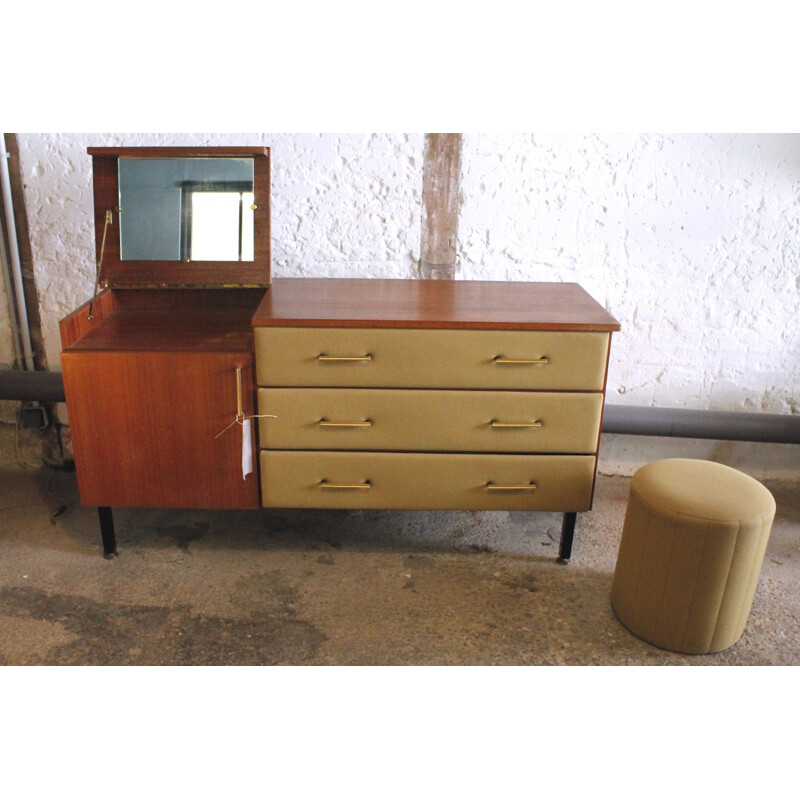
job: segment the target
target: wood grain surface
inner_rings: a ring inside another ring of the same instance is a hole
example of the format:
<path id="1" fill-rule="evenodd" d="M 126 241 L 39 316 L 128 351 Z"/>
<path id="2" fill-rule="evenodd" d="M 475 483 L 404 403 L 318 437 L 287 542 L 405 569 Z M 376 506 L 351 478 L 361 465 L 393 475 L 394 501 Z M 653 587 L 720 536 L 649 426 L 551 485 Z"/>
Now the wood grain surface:
<path id="1" fill-rule="evenodd" d="M 620 324 L 578 284 L 514 282 L 394 279 L 283 278 L 274 280 L 253 317 L 255 326 L 367 327 L 453 329 L 617 331 Z"/>
<path id="2" fill-rule="evenodd" d="M 88 302 L 60 322 L 63 349 L 80 351 L 248 351 L 252 349 L 251 317 L 265 290 L 172 290 L 106 290 L 97 297 L 93 321 L 88 321 Z"/>
<path id="3" fill-rule="evenodd" d="M 100 275 L 102 284 L 113 288 L 141 286 L 165 287 L 172 286 L 268 286 L 271 278 L 271 215 L 270 211 L 271 179 L 269 148 L 201 148 L 87 148 L 93 162 L 94 221 L 96 245 L 96 259 L 100 258 L 104 228 L 106 239 Z M 132 261 L 120 259 L 118 157 L 160 158 L 169 157 L 219 157 L 252 155 L 254 162 L 254 189 L 256 209 L 254 216 L 255 251 L 253 261 L 231 262 Z M 105 212 L 112 209 L 112 223 L 105 227 Z"/>
<path id="4" fill-rule="evenodd" d="M 242 352 L 63 352 L 62 368 L 81 503 L 85 505 L 127 507 L 222 508 L 257 508 L 259 503 L 257 474 L 242 478 L 242 428 L 236 424 L 218 437 L 237 414 L 236 367 L 242 367 L 244 414 L 253 414 L 253 388 L 250 350 Z M 250 442 L 255 454 L 255 422 Z"/>

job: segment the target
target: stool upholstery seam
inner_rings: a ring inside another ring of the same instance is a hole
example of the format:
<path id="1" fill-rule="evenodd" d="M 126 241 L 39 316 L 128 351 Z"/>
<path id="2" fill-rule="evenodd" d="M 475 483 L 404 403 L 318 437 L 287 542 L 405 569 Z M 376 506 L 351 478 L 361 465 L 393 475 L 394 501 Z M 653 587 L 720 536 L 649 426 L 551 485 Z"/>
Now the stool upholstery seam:
<path id="1" fill-rule="evenodd" d="M 680 640 L 680 648 L 682 652 L 686 652 L 686 641 L 689 635 L 689 621 L 693 619 L 693 611 L 697 598 L 697 592 L 702 570 L 702 565 L 708 548 L 710 523 L 707 519 L 703 537 L 703 546 L 699 562 L 699 567 L 695 570 L 694 583 L 688 608 L 688 612 L 684 621 L 683 634 Z"/>
<path id="2" fill-rule="evenodd" d="M 732 572 L 732 568 L 740 542 L 742 527 L 741 521 L 737 526 L 734 545 L 731 550 L 730 557 L 728 561 L 725 585 L 722 592 L 719 597 L 713 631 L 711 638 L 707 644 L 704 652 L 709 652 L 717 638 L 721 619 L 721 610 L 723 602 L 728 593 Z"/>
<path id="3" fill-rule="evenodd" d="M 723 523 L 730 523 L 734 522 L 741 524 L 742 520 L 738 517 L 722 518 L 715 516 L 690 514 L 682 511 L 677 511 L 637 489 L 631 488 L 631 493 L 635 493 L 640 500 L 657 512 L 663 512 L 662 516 L 669 518 L 678 516 L 690 520 L 708 520 Z M 774 514 L 774 510 L 770 511 L 765 510 L 749 518 L 746 521 L 762 520 L 771 514 Z"/>

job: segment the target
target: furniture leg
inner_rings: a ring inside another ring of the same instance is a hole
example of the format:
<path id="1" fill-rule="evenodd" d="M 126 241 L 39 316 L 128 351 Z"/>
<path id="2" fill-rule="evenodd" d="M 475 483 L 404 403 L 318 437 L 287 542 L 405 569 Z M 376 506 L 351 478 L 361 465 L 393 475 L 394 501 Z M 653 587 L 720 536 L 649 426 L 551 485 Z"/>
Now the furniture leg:
<path id="1" fill-rule="evenodd" d="M 559 550 L 558 564 L 567 564 L 570 559 L 577 517 L 577 512 L 566 512 L 563 517 L 562 528 Z"/>
<path id="2" fill-rule="evenodd" d="M 104 556 L 107 559 L 114 559 L 118 557 L 114 527 L 112 509 L 106 506 L 100 506 L 98 508 L 102 541 L 103 542 Z"/>

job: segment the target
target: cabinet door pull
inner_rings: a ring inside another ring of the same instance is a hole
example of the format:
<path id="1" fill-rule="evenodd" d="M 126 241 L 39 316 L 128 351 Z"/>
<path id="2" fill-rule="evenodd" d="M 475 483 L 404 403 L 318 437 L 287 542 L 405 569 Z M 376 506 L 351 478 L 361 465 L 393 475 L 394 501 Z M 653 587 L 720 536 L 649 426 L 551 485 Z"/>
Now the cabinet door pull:
<path id="1" fill-rule="evenodd" d="M 318 423 L 319 427 L 324 428 L 367 428 L 372 426 L 372 421 L 368 419 L 363 421 L 345 422 L 336 422 L 330 421 L 325 418 L 321 418 Z"/>
<path id="2" fill-rule="evenodd" d="M 495 420 L 491 420 L 489 424 L 493 428 L 540 428 L 544 425 L 541 420 L 536 420 L 532 422 L 521 422 L 517 423 L 513 422 L 502 422 Z"/>
<path id="3" fill-rule="evenodd" d="M 516 359 L 499 356 L 495 356 L 494 362 L 499 365 L 547 365 L 549 361 L 548 357 L 542 357 L 534 359 Z"/>
<path id="4" fill-rule="evenodd" d="M 236 418 L 238 422 L 244 418 L 242 392 L 242 367 L 235 367 L 236 381 L 237 405 L 237 413 Z"/>
<path id="5" fill-rule="evenodd" d="M 371 489 L 371 482 L 367 481 L 363 483 L 355 483 L 351 484 L 347 483 L 337 483 L 329 482 L 326 480 L 321 480 L 319 486 L 323 489 L 357 490 Z"/>
<path id="6" fill-rule="evenodd" d="M 372 360 L 372 355 L 368 353 L 362 356 L 335 356 L 322 353 L 317 356 L 317 360 L 320 362 L 368 362 Z"/>
<path id="7" fill-rule="evenodd" d="M 488 482 L 485 487 L 487 491 L 512 491 L 516 492 L 529 491 L 533 491 L 537 488 L 535 483 L 532 482 L 528 484 L 496 484 L 492 482 Z"/>

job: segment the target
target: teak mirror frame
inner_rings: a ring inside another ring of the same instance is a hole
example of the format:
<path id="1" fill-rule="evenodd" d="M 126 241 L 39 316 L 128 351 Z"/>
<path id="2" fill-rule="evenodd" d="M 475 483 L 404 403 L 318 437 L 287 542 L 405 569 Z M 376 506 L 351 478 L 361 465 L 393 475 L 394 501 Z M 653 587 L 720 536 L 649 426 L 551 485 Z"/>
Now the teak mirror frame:
<path id="1" fill-rule="evenodd" d="M 265 287 L 270 283 L 271 249 L 270 216 L 270 148 L 232 147 L 141 147 L 111 148 L 87 148 L 93 162 L 94 215 L 97 261 L 100 265 L 99 284 L 101 288 L 166 287 Z M 133 261 L 120 259 L 118 162 L 120 158 L 164 159 L 171 158 L 249 158 L 254 160 L 254 260 L 229 262 Z M 106 214 L 110 209 L 113 223 L 106 225 Z"/>

